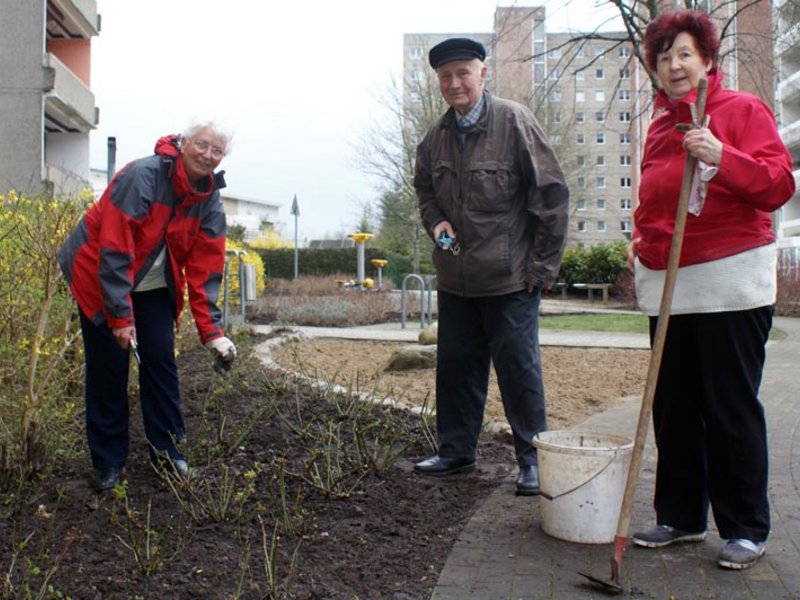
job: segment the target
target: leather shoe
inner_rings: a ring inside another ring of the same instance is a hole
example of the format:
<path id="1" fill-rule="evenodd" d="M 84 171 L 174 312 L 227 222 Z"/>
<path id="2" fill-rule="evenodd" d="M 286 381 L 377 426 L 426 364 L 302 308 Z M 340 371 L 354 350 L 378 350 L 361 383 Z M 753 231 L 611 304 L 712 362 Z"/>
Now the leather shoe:
<path id="1" fill-rule="evenodd" d="M 540 495 L 540 487 L 538 469 L 538 465 L 525 465 L 520 467 L 520 472 L 516 482 L 516 494 L 526 496 Z"/>
<path id="2" fill-rule="evenodd" d="M 95 469 L 94 476 L 92 482 L 92 486 L 96 491 L 100 492 L 111 489 L 116 485 L 120 483 L 121 469 L 119 468 L 111 467 L 109 468 L 103 468 Z"/>
<path id="3" fill-rule="evenodd" d="M 461 457 L 442 457 L 438 453 L 414 465 L 414 471 L 422 475 L 435 476 L 444 476 L 472 472 L 475 468 L 475 461 L 473 458 Z"/>

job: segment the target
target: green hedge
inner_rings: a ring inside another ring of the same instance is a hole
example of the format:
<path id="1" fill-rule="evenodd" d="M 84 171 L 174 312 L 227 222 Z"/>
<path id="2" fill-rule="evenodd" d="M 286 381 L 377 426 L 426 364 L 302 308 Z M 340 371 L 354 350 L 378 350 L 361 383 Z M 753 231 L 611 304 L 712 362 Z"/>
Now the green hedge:
<path id="1" fill-rule="evenodd" d="M 303 248 L 298 250 L 298 275 L 303 276 L 323 276 L 340 273 L 357 275 L 357 249 L 353 248 L 321 249 L 313 249 Z M 391 280 L 394 287 L 399 288 L 405 274 L 412 273 L 412 262 L 408 257 L 374 248 L 365 248 L 365 277 L 376 277 L 376 269 L 369 263 L 373 259 L 384 259 L 389 262 L 383 269 L 384 280 Z M 266 278 L 292 279 L 294 275 L 294 248 L 286 249 L 255 249 L 263 260 Z"/>
<path id="2" fill-rule="evenodd" d="M 582 248 L 576 247 L 569 247 L 565 252 L 557 280 L 568 284 L 579 283 L 616 283 L 617 279 L 621 272 L 627 270 L 626 241 L 618 241 L 611 243 Z"/>

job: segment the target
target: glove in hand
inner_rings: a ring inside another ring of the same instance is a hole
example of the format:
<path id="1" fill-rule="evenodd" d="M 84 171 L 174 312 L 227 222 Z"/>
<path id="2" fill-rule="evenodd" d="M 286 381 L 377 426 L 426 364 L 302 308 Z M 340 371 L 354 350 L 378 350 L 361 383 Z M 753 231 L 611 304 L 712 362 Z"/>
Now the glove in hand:
<path id="1" fill-rule="evenodd" d="M 236 348 L 232 341 L 226 337 L 218 337 L 206 343 L 205 347 L 209 349 L 214 356 L 214 369 L 217 371 L 230 370 L 233 362 L 236 356 Z"/>

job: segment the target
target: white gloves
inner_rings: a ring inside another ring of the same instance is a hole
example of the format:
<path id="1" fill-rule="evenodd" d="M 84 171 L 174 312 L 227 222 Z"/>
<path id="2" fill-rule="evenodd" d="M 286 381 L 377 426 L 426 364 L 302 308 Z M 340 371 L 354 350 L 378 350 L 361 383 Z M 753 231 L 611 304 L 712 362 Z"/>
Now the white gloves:
<path id="1" fill-rule="evenodd" d="M 226 337 L 218 337 L 206 343 L 205 347 L 211 351 L 214 356 L 214 368 L 218 371 L 222 369 L 229 370 L 236 356 L 236 348 L 232 341 Z"/>

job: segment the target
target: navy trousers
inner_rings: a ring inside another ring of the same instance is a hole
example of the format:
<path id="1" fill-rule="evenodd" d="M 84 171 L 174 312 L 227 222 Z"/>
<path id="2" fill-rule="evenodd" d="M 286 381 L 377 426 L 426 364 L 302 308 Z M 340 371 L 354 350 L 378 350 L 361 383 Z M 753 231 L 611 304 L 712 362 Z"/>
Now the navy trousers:
<path id="1" fill-rule="evenodd" d="M 436 391 L 437 427 L 440 456 L 475 458 L 479 434 L 481 430 L 488 389 L 490 363 L 494 364 L 506 416 L 512 429 L 516 456 L 519 466 L 537 464 L 536 450 L 532 445 L 532 436 L 546 429 L 546 415 L 538 337 L 538 315 L 540 293 L 531 294 L 525 291 L 494 297 L 469 298 L 438 291 L 439 312 Z"/>
<path id="2" fill-rule="evenodd" d="M 767 306 L 747 311 L 681 315 L 670 317 L 653 409 L 654 429 L 658 452 L 655 504 L 658 523 L 693 532 L 706 530 L 709 502 L 721 537 L 725 539 L 742 538 L 757 542 L 766 540 L 770 529 L 770 517 L 767 493 L 768 467 L 767 433 L 763 407 L 758 398 L 765 356 L 765 346 L 772 323 L 773 307 Z M 657 319 L 650 319 L 652 337 Z"/>
<path id="3" fill-rule="evenodd" d="M 175 446 L 175 441 L 184 438 L 184 425 L 180 409 L 180 397 L 177 369 L 174 352 L 174 325 L 175 309 L 166 287 L 156 290 L 132 293 L 132 298 L 136 323 L 136 335 L 141 363 L 139 367 L 140 399 L 145 433 L 153 451 L 168 453 L 172 459 L 184 458 Z M 106 325 L 96 326 L 82 313 L 80 315 L 86 362 L 86 428 L 92 463 L 95 468 L 123 467 L 127 459 L 129 447 L 129 425 L 128 380 L 130 357 L 130 351 L 122 350 Z"/>

